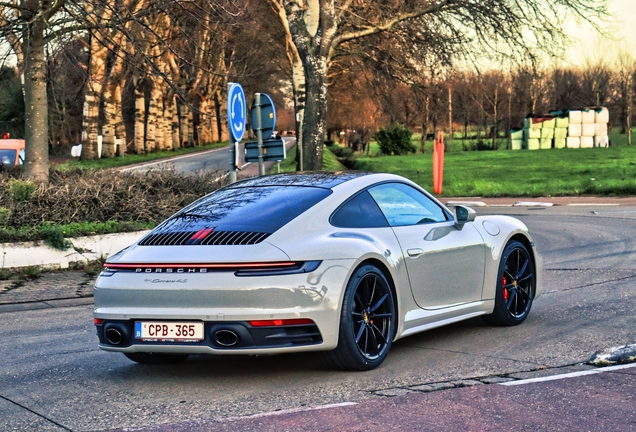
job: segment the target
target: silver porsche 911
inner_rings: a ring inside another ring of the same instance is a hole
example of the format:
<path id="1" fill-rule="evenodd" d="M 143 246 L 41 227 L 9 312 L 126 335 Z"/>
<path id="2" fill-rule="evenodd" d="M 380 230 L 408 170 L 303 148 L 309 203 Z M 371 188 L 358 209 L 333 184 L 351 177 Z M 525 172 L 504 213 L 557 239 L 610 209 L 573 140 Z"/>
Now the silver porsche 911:
<path id="1" fill-rule="evenodd" d="M 383 362 L 394 340 L 440 326 L 481 315 L 494 325 L 517 325 L 525 320 L 542 285 L 541 260 L 525 225 L 515 218 L 500 216 L 477 217 L 473 209 L 457 206 L 454 213 L 414 183 L 397 175 L 348 172 L 271 175 L 239 182 L 215 191 L 181 210 L 130 247 L 110 257 L 96 282 L 94 318 L 101 349 L 124 353 L 129 359 L 141 363 L 169 363 L 182 361 L 192 354 L 269 354 L 316 350 L 332 368 L 349 370 L 371 370 Z"/>

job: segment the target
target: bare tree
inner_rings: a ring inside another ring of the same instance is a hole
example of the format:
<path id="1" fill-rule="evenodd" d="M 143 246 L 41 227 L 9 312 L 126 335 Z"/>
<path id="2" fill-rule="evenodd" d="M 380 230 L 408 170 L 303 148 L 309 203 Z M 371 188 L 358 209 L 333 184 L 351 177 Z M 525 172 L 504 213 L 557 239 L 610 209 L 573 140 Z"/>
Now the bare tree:
<path id="1" fill-rule="evenodd" d="M 465 54 L 479 43 L 481 47 L 492 51 L 529 52 L 536 48 L 552 53 L 564 38 L 562 29 L 563 18 L 573 14 L 586 19 L 592 19 L 606 13 L 605 1 L 581 0 L 557 0 L 550 2 L 535 0 L 489 2 L 476 2 L 472 0 L 432 0 L 408 2 L 396 1 L 383 2 L 344 0 L 268 0 L 280 11 L 285 10 L 280 15 L 298 51 L 303 68 L 305 83 L 305 109 L 303 133 L 305 168 L 318 170 L 322 164 L 323 139 L 326 123 L 328 72 L 339 48 L 355 41 L 385 32 L 396 34 L 411 25 L 419 27 L 423 43 L 431 36 L 444 34 L 455 42 L 449 55 Z"/>

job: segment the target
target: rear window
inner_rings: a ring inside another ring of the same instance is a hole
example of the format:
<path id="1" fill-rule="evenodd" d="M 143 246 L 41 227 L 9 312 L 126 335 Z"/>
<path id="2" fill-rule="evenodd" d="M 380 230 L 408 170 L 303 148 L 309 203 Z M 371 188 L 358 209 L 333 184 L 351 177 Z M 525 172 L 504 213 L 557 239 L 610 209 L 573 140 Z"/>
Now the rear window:
<path id="1" fill-rule="evenodd" d="M 264 186 L 245 188 L 228 188 L 217 191 L 200 199 L 176 214 L 158 227 L 156 231 L 194 231 L 204 228 L 214 227 L 215 231 L 235 231 L 273 233 L 280 228 L 331 194 L 331 190 L 322 188 L 299 186 Z"/>

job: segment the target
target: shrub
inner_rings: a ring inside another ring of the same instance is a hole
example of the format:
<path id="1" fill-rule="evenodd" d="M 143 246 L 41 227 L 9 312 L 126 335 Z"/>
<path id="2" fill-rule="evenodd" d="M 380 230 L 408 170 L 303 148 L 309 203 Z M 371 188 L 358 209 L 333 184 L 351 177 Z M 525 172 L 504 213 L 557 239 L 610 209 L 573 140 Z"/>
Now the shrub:
<path id="1" fill-rule="evenodd" d="M 64 234 L 61 228 L 56 226 L 44 226 L 41 231 L 44 237 L 45 243 L 53 248 L 60 250 L 65 250 L 71 247 L 72 245 L 69 241 L 64 238 Z"/>
<path id="2" fill-rule="evenodd" d="M 412 132 L 406 127 L 398 123 L 394 123 L 390 125 L 382 128 L 373 135 L 373 137 L 378 143 L 382 154 L 389 155 L 401 155 L 410 153 L 416 151 L 416 147 L 411 141 Z"/>
<path id="3" fill-rule="evenodd" d="M 33 197 L 35 193 L 36 189 L 36 185 L 32 182 L 18 179 L 14 178 L 10 178 L 8 182 L 6 188 L 12 198 L 16 201 L 21 202 L 25 202 L 30 201 Z"/>
<path id="4" fill-rule="evenodd" d="M 11 215 L 11 210 L 5 207 L 0 207 L 0 226 L 4 226 L 7 225 L 10 219 Z"/>
<path id="5" fill-rule="evenodd" d="M 38 278 L 41 276 L 42 270 L 39 266 L 26 266 L 28 267 L 23 267 L 19 269 L 19 272 L 21 276 L 24 280 L 33 280 Z"/>

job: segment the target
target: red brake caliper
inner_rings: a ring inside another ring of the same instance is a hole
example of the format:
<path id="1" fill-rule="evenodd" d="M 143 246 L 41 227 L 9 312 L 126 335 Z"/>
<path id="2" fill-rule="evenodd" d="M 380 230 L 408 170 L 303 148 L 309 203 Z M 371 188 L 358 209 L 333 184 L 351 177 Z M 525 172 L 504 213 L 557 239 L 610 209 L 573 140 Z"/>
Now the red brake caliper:
<path id="1" fill-rule="evenodd" d="M 509 297 L 509 293 L 508 288 L 504 287 L 507 285 L 507 280 L 505 276 L 503 276 L 502 279 L 502 283 L 504 300 L 507 301 Z"/>

